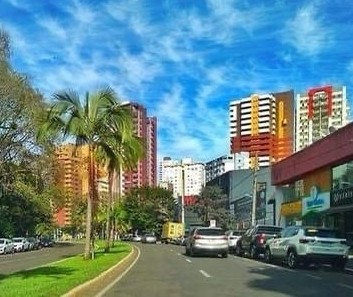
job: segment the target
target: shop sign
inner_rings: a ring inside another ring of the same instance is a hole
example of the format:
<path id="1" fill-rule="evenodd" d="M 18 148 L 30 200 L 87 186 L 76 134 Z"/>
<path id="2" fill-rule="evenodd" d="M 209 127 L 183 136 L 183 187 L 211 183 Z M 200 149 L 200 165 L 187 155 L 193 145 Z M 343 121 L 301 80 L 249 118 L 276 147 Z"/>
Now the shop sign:
<path id="1" fill-rule="evenodd" d="M 302 207 L 302 214 L 303 216 L 309 212 L 320 212 L 329 208 L 330 208 L 330 193 L 328 192 L 319 193 L 318 187 L 314 185 L 311 189 L 310 193 L 310 197 L 307 197 L 303 198 Z"/>
<path id="2" fill-rule="evenodd" d="M 335 190 L 331 192 L 331 207 L 342 206 L 344 205 L 353 204 L 353 188 L 347 188 L 345 189 Z"/>
<path id="3" fill-rule="evenodd" d="M 281 215 L 285 217 L 289 216 L 300 215 L 302 211 L 302 202 L 301 200 L 297 200 L 299 201 L 283 203 L 281 206 Z"/>

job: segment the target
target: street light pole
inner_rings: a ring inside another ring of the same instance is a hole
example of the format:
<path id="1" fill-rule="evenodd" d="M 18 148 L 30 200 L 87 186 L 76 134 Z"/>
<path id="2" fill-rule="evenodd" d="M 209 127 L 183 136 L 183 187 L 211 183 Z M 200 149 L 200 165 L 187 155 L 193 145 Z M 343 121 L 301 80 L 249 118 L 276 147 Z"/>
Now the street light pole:
<path id="1" fill-rule="evenodd" d="M 256 224 L 256 203 L 257 185 L 257 172 L 259 168 L 258 167 L 258 154 L 256 151 L 254 159 L 253 172 L 253 185 L 252 204 L 252 211 L 251 222 L 252 226 L 255 226 Z"/>

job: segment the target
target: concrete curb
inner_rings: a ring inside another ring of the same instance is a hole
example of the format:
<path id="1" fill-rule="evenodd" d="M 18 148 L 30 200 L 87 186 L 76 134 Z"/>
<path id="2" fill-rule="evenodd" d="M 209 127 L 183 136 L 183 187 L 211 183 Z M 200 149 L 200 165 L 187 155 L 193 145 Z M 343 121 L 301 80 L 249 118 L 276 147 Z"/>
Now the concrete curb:
<path id="1" fill-rule="evenodd" d="M 139 255 L 139 251 L 136 247 L 132 245 L 132 249 L 128 256 L 123 259 L 116 264 L 114 266 L 103 272 L 95 278 L 88 281 L 74 288 L 68 292 L 61 296 L 64 297 L 92 297 L 96 296 L 102 292 L 105 288 L 115 281 L 116 278 L 123 274 L 124 274 L 125 270 L 129 270 L 137 260 Z"/>

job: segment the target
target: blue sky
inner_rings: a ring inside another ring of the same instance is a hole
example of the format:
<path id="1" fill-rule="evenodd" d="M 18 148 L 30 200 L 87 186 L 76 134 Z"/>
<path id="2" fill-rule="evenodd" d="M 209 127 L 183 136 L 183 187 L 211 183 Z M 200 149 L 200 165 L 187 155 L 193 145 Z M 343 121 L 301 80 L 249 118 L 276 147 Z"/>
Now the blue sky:
<path id="1" fill-rule="evenodd" d="M 49 99 L 53 93 L 65 89 L 74 89 L 80 92 L 92 91 L 108 85 L 114 88 L 122 100 L 136 101 L 146 106 L 149 115 L 158 117 L 158 157 L 169 156 L 175 159 L 190 157 L 198 161 L 207 161 L 229 152 L 228 104 L 232 99 L 246 97 L 253 93 L 275 92 L 293 89 L 298 92 L 322 85 L 345 85 L 350 99 L 353 80 L 353 8 L 351 0 L 286 0 L 259 0 L 255 1 L 227 0 L 69 0 L 0 0 L 0 26 L 11 35 L 13 53 L 10 61 L 16 70 L 29 76 L 33 86 L 37 88 Z"/>

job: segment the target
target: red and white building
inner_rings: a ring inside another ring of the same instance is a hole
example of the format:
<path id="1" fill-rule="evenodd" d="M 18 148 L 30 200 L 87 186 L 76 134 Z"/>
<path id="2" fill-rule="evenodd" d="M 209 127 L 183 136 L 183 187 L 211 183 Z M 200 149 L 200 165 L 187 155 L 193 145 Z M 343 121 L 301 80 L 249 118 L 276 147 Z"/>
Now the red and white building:
<path id="1" fill-rule="evenodd" d="M 345 86 L 338 87 L 328 86 L 321 86 L 323 87 L 312 88 L 301 94 L 297 94 L 296 107 L 296 130 L 295 151 L 298 151 L 310 145 L 316 141 L 324 137 L 334 131 L 344 126 L 349 123 L 349 106 Z"/>

